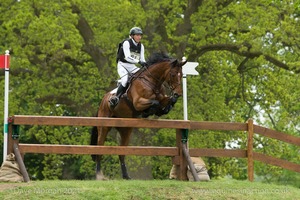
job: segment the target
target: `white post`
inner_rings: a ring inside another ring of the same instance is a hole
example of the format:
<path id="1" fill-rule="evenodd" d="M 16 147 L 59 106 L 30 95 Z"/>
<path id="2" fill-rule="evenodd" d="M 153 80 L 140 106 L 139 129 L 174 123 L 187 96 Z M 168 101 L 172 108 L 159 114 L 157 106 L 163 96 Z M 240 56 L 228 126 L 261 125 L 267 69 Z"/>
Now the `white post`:
<path id="1" fill-rule="evenodd" d="M 187 102 L 187 83 L 186 76 L 187 76 L 185 72 L 183 72 L 183 83 L 182 81 L 183 85 L 183 108 L 184 120 L 188 120 Z M 186 61 L 186 57 L 184 57 L 183 56 L 182 61 Z"/>
<path id="2" fill-rule="evenodd" d="M 184 120 L 188 120 L 187 104 L 187 85 L 186 74 L 183 74 L 183 106 L 184 114 L 183 112 L 184 116 Z"/>
<path id="3" fill-rule="evenodd" d="M 5 87 L 4 104 L 4 129 L 3 152 L 3 163 L 6 159 L 7 153 L 8 135 L 8 108 L 9 84 L 9 67 L 8 62 L 9 50 L 6 50 L 5 53 L 5 60 L 4 64 L 5 68 Z"/>
<path id="4" fill-rule="evenodd" d="M 187 99 L 187 75 L 199 75 L 199 74 L 195 69 L 198 65 L 198 63 L 196 62 L 187 62 L 183 67 L 183 71 L 182 69 L 183 75 L 182 85 L 183 87 L 183 104 L 184 120 L 188 120 L 188 116 Z M 186 57 L 184 57 L 183 56 L 182 61 L 186 61 Z"/>

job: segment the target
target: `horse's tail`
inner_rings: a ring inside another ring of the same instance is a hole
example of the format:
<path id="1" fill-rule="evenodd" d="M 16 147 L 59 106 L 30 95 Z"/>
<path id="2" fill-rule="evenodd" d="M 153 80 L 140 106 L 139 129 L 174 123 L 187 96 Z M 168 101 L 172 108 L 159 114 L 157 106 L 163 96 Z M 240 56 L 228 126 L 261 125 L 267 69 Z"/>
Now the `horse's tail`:
<path id="1" fill-rule="evenodd" d="M 91 145 L 97 145 L 98 135 L 98 130 L 96 126 L 94 126 L 91 131 L 90 144 Z M 96 155 L 91 155 L 93 161 L 96 161 Z"/>
<path id="2" fill-rule="evenodd" d="M 94 126 L 91 131 L 90 145 L 97 145 L 98 131 L 96 126 Z"/>

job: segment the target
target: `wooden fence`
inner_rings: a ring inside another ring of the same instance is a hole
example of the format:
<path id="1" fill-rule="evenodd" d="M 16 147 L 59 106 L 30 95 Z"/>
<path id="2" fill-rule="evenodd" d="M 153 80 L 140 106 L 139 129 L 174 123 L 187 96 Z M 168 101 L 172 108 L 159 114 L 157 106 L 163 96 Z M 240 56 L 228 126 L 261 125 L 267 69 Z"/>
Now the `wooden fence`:
<path id="1" fill-rule="evenodd" d="M 254 181 L 254 160 L 277 166 L 300 173 L 300 165 L 292 162 L 259 153 L 253 152 L 253 137 L 255 133 L 266 137 L 274 138 L 293 145 L 300 146 L 300 137 L 293 136 L 256 125 L 253 124 L 253 120 L 249 119 L 247 123 L 215 122 L 204 122 L 181 120 L 166 120 L 144 119 L 118 118 L 84 117 L 73 117 L 41 116 L 16 115 L 9 118 L 8 143 L 8 153 L 14 152 L 14 144 L 17 144 L 22 155 L 29 153 L 56 154 L 73 154 L 124 155 L 164 156 L 171 156 L 174 164 L 178 166 L 177 176 L 179 180 L 187 180 L 186 172 L 187 166 L 187 162 L 183 154 L 182 134 L 184 130 L 202 130 L 243 131 L 248 133 L 247 149 L 189 149 L 189 153 L 191 157 L 226 157 L 247 158 L 248 164 L 248 181 Z M 20 125 L 31 125 L 76 126 L 94 126 L 117 127 L 152 128 L 165 128 L 176 129 L 176 147 L 130 146 L 102 146 L 80 145 L 63 145 L 41 144 L 27 144 L 19 143 L 19 138 L 17 133 Z"/>

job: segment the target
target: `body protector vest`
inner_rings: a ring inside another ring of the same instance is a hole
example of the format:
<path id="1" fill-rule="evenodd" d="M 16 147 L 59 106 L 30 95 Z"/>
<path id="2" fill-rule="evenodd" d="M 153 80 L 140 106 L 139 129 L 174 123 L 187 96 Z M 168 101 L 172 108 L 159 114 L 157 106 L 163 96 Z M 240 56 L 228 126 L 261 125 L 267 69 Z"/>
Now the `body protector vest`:
<path id="1" fill-rule="evenodd" d="M 138 43 L 137 47 L 133 42 L 131 38 L 124 40 L 120 43 L 119 44 L 117 53 L 117 57 L 116 61 L 118 62 L 119 60 L 126 63 L 130 63 L 126 60 L 125 61 L 125 57 L 123 49 L 123 43 L 126 41 L 128 41 L 130 45 L 130 51 L 131 57 L 135 59 L 140 60 L 141 44 L 142 43 Z"/>

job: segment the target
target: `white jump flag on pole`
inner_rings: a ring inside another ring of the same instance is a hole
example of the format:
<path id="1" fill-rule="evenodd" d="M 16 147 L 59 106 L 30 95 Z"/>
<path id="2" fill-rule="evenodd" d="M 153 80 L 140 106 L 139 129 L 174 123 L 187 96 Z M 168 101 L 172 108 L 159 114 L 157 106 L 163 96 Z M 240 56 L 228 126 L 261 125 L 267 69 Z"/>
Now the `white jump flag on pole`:
<path id="1" fill-rule="evenodd" d="M 5 52 L 5 55 L 0 55 L 0 68 L 4 68 L 5 70 L 5 85 L 4 104 L 4 131 L 3 148 L 3 163 L 6 159 L 7 153 L 8 133 L 8 103 L 9 85 L 9 71 L 10 59 L 9 52 L 7 49 Z"/>
<path id="2" fill-rule="evenodd" d="M 187 75 L 199 75 L 195 68 L 197 67 L 199 63 L 197 62 L 187 62 L 183 67 L 182 71 L 183 73 L 183 104 L 184 116 L 184 120 L 188 120 L 187 103 L 187 83 L 186 79 Z M 186 57 L 183 57 L 182 60 L 185 61 L 186 59 Z"/>

